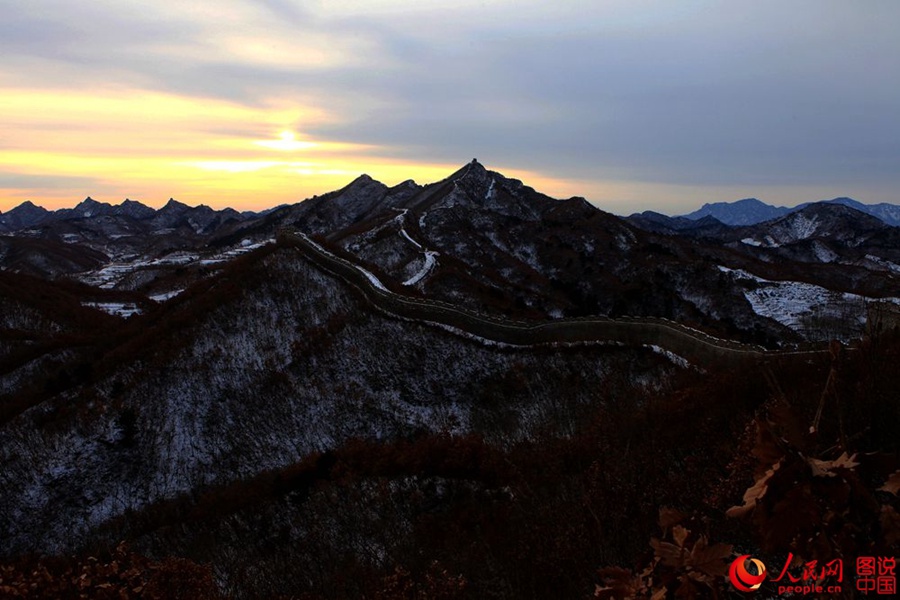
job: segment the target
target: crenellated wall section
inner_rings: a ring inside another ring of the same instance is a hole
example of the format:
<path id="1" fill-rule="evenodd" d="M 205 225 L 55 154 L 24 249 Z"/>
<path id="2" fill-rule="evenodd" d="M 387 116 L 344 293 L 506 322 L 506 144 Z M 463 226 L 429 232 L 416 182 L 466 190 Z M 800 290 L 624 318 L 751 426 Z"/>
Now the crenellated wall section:
<path id="1" fill-rule="evenodd" d="M 282 229 L 277 236 L 279 244 L 296 248 L 313 264 L 355 288 L 379 311 L 393 317 L 433 325 L 490 341 L 519 346 L 534 346 L 559 344 L 616 343 L 631 346 L 657 346 L 695 364 L 733 366 L 775 358 L 795 357 L 805 359 L 829 354 L 826 347 L 803 350 L 767 350 L 761 347 L 718 338 L 666 319 L 646 317 L 631 317 L 611 318 L 601 316 L 536 322 L 506 320 L 482 314 L 437 300 L 412 297 L 379 288 L 357 265 L 327 250 L 304 234 Z"/>

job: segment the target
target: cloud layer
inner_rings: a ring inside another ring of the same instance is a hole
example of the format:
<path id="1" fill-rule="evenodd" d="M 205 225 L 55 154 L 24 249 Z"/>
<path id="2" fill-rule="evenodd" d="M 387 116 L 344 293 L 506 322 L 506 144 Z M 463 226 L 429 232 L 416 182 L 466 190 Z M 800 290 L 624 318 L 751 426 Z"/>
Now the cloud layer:
<path id="1" fill-rule="evenodd" d="M 848 194 L 867 202 L 900 201 L 900 118 L 899 4 L 891 1 L 701 2 L 595 1 L 552 7 L 546 2 L 267 1 L 159 2 L 43 0 L 27 3 L 0 0 L 0 51 L 5 58 L 0 80 L 0 210 L 27 199 L 69 205 L 81 196 L 137 197 L 156 205 L 168 198 L 250 208 L 292 201 L 333 189 L 363 171 L 392 184 L 411 176 L 423 181 L 440 178 L 474 156 L 553 195 L 584 195 L 603 208 L 619 212 L 648 208 L 682 213 L 702 202 L 754 196 L 786 204 Z"/>

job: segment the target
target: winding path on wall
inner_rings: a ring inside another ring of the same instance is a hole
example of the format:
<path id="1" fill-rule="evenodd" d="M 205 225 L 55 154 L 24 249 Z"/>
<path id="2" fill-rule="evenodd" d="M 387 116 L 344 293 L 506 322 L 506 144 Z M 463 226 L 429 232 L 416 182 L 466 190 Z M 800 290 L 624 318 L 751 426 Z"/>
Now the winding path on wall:
<path id="1" fill-rule="evenodd" d="M 410 297 L 387 290 L 371 273 L 350 261 L 332 253 L 302 233 L 283 230 L 277 235 L 280 244 L 296 248 L 314 265 L 357 289 L 378 310 L 386 315 L 451 330 L 463 335 L 515 346 L 535 346 L 563 344 L 616 343 L 632 346 L 655 346 L 700 365 L 736 365 L 779 357 L 811 358 L 828 354 L 827 348 L 808 350 L 767 350 L 761 347 L 718 338 L 666 319 L 645 317 L 608 318 L 599 316 L 538 322 L 513 321 L 485 315 L 437 300 Z"/>

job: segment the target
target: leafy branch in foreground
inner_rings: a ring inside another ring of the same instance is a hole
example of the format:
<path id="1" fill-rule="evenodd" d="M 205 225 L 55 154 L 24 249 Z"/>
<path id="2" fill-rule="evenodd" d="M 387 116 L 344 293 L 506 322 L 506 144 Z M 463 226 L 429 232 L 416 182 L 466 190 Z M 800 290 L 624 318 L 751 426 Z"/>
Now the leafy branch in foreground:
<path id="1" fill-rule="evenodd" d="M 754 469 L 752 483 L 745 489 L 741 503 L 724 512 L 737 526 L 750 528 L 745 536 L 733 530 L 745 542 L 752 539 L 758 553 L 773 557 L 791 556 L 795 565 L 853 559 L 860 556 L 894 556 L 900 546 L 900 513 L 897 506 L 900 493 L 900 462 L 890 440 L 877 434 L 876 425 L 861 424 L 860 415 L 878 410 L 889 416 L 897 397 L 884 397 L 870 377 L 880 371 L 863 362 L 868 371 L 858 372 L 860 360 L 852 362 L 837 347 L 824 389 L 819 397 L 795 397 L 791 403 L 772 377 L 772 397 L 759 408 L 758 414 L 732 463 L 737 468 L 736 476 Z M 664 538 L 650 540 L 654 553 L 637 573 L 617 567 L 600 569 L 601 584 L 596 586 L 595 597 L 620 600 L 719 597 L 730 593 L 725 570 L 733 557 L 731 544 L 709 544 L 706 536 L 693 533 L 683 523 L 687 517 L 670 509 L 661 509 L 659 522 Z M 756 464 L 755 470 L 741 453 L 750 449 Z M 712 523 L 728 529 L 726 520 Z"/>
<path id="2" fill-rule="evenodd" d="M 76 558 L 24 558 L 12 563 L 0 564 L 0 594 L 3 598 L 54 599 L 62 598 L 108 600 L 165 600 L 170 599 L 215 600 L 222 598 L 214 581 L 211 569 L 184 558 L 167 558 L 160 561 L 154 561 L 131 551 L 122 543 L 107 557 L 83 556 Z"/>
<path id="3" fill-rule="evenodd" d="M 615 567 L 600 569 L 599 575 L 603 583 L 595 588 L 595 598 L 623 600 L 646 599 L 658 600 L 673 591 L 679 598 L 719 597 L 721 593 L 721 580 L 727 573 L 733 550 L 731 545 L 719 543 L 710 544 L 707 535 L 694 533 L 682 524 L 686 519 L 685 515 L 671 508 L 662 508 L 660 512 L 659 524 L 663 533 L 662 538 L 652 538 L 650 544 L 655 553 L 649 564 L 637 575 L 626 569 Z"/>

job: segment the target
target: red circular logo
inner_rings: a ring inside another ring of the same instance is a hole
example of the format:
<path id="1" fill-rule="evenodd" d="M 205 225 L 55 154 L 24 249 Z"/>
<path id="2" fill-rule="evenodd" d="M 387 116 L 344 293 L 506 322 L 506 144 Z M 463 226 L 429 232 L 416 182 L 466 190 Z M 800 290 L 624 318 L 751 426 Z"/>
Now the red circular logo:
<path id="1" fill-rule="evenodd" d="M 733 586 L 743 592 L 751 592 L 757 590 L 765 579 L 766 571 L 765 565 L 759 560 L 748 555 L 742 555 L 733 561 L 729 569 L 729 578 Z M 748 559 L 756 568 L 757 574 L 753 575 L 747 569 L 747 565 Z"/>

